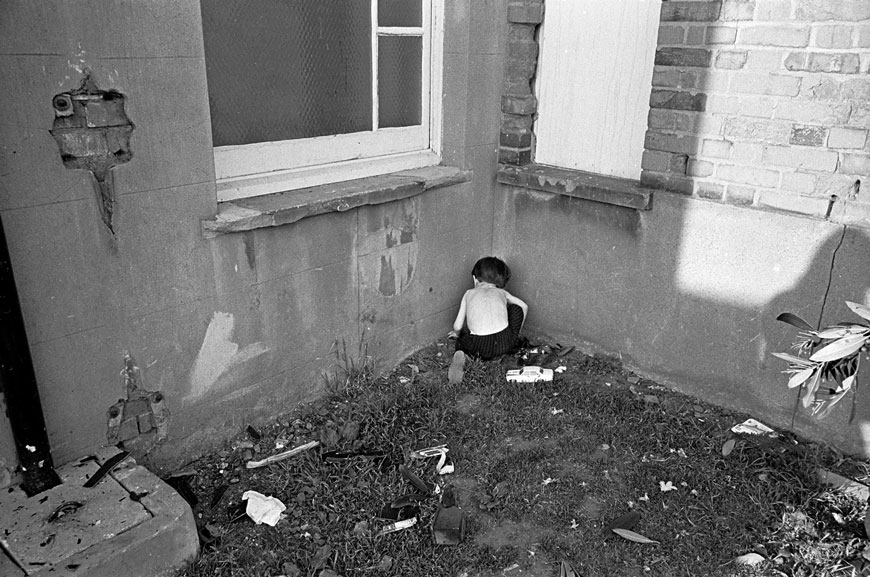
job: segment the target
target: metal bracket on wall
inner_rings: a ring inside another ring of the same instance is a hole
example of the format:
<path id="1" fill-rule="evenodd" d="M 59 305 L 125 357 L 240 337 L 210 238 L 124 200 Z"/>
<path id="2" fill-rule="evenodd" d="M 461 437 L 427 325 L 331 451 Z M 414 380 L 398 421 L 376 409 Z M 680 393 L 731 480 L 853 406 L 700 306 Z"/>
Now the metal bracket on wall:
<path id="1" fill-rule="evenodd" d="M 115 197 L 111 171 L 112 167 L 131 161 L 130 139 L 134 126 L 125 113 L 125 96 L 116 90 L 100 90 L 88 72 L 77 90 L 55 95 L 52 100 L 55 116 L 51 133 L 58 145 L 64 166 L 71 169 L 82 169 L 90 171 L 97 184 L 97 196 L 101 217 L 110 232 L 114 235 L 113 220 Z"/>

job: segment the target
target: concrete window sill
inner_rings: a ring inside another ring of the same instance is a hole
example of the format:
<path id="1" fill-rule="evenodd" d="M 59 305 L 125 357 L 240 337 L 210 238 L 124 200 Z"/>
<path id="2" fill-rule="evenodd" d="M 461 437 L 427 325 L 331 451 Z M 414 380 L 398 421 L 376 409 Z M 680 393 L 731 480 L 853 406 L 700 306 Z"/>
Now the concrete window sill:
<path id="1" fill-rule="evenodd" d="M 201 222 L 203 237 L 210 238 L 222 234 L 290 224 L 308 217 L 333 212 L 342 212 L 365 205 L 374 205 L 412 197 L 431 189 L 444 187 L 470 181 L 473 172 L 446 166 L 431 166 L 383 175 L 302 189 L 219 203 L 216 218 Z"/>
<path id="2" fill-rule="evenodd" d="M 569 169 L 558 168 L 544 165 L 531 164 L 519 167 L 500 164 L 497 176 L 498 182 L 509 185 L 531 189 L 640 210 L 651 210 L 653 189 L 642 187 L 638 181 Z"/>

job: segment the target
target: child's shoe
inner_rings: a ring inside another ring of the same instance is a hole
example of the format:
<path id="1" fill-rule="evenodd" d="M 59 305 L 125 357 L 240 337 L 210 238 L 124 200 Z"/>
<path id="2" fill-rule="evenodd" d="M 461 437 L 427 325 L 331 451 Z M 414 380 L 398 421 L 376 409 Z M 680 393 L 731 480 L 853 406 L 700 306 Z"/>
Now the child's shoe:
<path id="1" fill-rule="evenodd" d="M 463 351 L 455 351 L 452 362 L 448 371 L 448 382 L 451 384 L 458 384 L 462 382 L 464 375 L 464 366 L 466 361 L 466 357 Z"/>

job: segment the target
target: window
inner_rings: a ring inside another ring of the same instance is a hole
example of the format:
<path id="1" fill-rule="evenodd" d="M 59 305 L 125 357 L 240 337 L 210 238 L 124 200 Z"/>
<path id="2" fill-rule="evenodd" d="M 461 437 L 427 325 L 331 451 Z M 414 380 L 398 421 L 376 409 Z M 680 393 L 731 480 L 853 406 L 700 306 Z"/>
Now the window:
<path id="1" fill-rule="evenodd" d="M 661 4 L 661 0 L 632 0 L 615 3 L 598 0 L 546 0 L 536 91 L 538 99 L 538 117 L 534 129 L 536 137 L 535 162 L 543 164 L 637 180 L 640 175 Z"/>
<path id="2" fill-rule="evenodd" d="M 441 36 L 440 0 L 202 0 L 201 5 L 209 97 L 219 201 L 284 191 L 434 164 L 439 162 Z"/>

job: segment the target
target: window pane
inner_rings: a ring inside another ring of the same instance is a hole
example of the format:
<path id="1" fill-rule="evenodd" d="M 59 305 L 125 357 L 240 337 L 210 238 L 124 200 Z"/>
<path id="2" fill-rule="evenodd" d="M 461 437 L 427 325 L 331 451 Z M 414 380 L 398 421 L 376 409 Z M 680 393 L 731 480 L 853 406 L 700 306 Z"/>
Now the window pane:
<path id="1" fill-rule="evenodd" d="M 341 0 L 203 0 L 201 4 L 214 146 L 222 146 L 305 138 L 371 130 L 371 15 L 369 1 Z"/>
<path id="2" fill-rule="evenodd" d="M 379 68 L 378 89 L 379 105 L 379 124 L 380 128 L 421 125 L 422 42 L 422 38 L 401 36 L 378 36 Z"/>
<path id="3" fill-rule="evenodd" d="M 378 25 L 385 27 L 418 27 L 422 25 L 422 15 L 421 6 L 422 0 L 378 0 Z"/>

